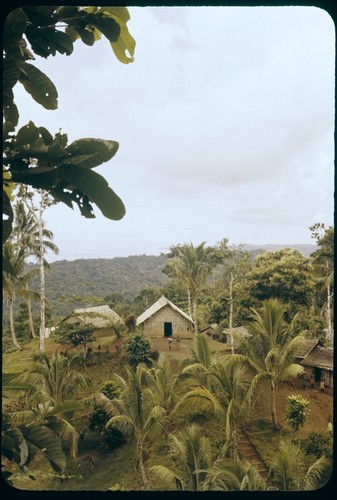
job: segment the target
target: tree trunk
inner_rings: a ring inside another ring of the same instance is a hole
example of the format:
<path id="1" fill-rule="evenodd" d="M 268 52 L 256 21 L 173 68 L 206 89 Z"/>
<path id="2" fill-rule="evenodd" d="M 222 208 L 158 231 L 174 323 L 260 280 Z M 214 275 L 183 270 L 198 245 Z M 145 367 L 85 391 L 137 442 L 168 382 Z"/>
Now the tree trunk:
<path id="1" fill-rule="evenodd" d="M 328 332 L 327 337 L 329 341 L 333 344 L 333 336 L 332 317 L 332 306 L 331 308 L 333 294 L 331 292 L 331 286 L 329 281 L 328 280 L 327 287 L 327 322 Z"/>
<path id="2" fill-rule="evenodd" d="M 10 328 L 11 334 L 13 342 L 15 347 L 21 350 L 22 348 L 18 342 L 16 337 L 14 325 L 14 316 L 13 305 L 13 301 L 11 298 L 9 305 L 9 310 Z"/>
<path id="3" fill-rule="evenodd" d="M 193 311 L 195 327 L 195 333 L 198 333 L 198 328 L 197 311 L 197 303 L 196 299 L 194 299 L 193 304 Z"/>
<path id="4" fill-rule="evenodd" d="M 143 456 L 143 445 L 142 441 L 137 440 L 137 466 L 139 469 L 144 488 L 146 490 L 150 490 L 150 487 L 145 471 Z"/>
<path id="5" fill-rule="evenodd" d="M 233 355 L 235 352 L 234 342 L 233 329 L 233 283 L 234 279 L 232 275 L 230 276 L 229 289 L 229 307 L 230 305 L 229 314 L 229 328 L 231 343 L 231 351 Z"/>
<path id="6" fill-rule="evenodd" d="M 39 209 L 39 215 L 37 221 L 38 225 L 39 243 L 39 258 L 40 280 L 40 342 L 40 351 L 43 352 L 45 351 L 45 287 L 44 252 L 43 235 L 42 218 L 42 214 L 43 210 L 42 206 L 43 202 L 43 196 L 41 193 L 41 199 Z"/>
<path id="7" fill-rule="evenodd" d="M 26 301 L 27 302 L 28 312 L 28 320 L 32 338 L 36 338 L 32 313 L 31 299 L 28 297 Z M 27 287 L 28 289 L 28 284 Z"/>
<path id="8" fill-rule="evenodd" d="M 191 293 L 189 287 L 187 291 L 188 295 L 188 311 L 190 316 L 192 316 L 191 305 Z"/>
<path id="9" fill-rule="evenodd" d="M 279 430 L 280 426 L 277 418 L 276 405 L 276 385 L 273 379 L 271 382 L 271 392 L 270 405 L 272 420 L 273 429 L 275 430 Z"/>

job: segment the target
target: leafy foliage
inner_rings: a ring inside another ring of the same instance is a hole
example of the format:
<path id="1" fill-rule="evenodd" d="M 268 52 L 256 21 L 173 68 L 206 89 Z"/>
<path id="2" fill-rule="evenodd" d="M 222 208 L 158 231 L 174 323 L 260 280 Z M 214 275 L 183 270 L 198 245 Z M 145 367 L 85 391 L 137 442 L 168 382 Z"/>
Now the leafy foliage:
<path id="1" fill-rule="evenodd" d="M 92 139 L 81 139 L 68 145 L 67 134 L 51 134 L 46 128 L 37 126 L 31 121 L 15 132 L 19 119 L 19 111 L 14 100 L 13 88 L 19 82 L 36 102 L 49 111 L 58 108 L 58 92 L 52 81 L 33 62 L 36 55 L 45 58 L 59 54 L 71 55 L 74 43 L 78 38 L 90 46 L 103 36 L 108 40 L 117 59 L 126 64 L 132 62 L 135 48 L 135 43 L 126 26 L 130 14 L 125 7 L 30 6 L 26 6 L 11 11 L 4 24 L 3 63 L 4 171 L 3 212 L 5 216 L 3 231 L 4 240 L 10 235 L 13 219 L 13 212 L 11 204 L 14 185 L 20 183 L 48 191 L 56 201 L 62 202 L 71 207 L 76 203 L 82 215 L 89 218 L 94 217 L 93 203 L 97 205 L 106 217 L 113 220 L 119 220 L 124 216 L 125 208 L 121 200 L 108 185 L 104 178 L 92 170 L 99 165 L 110 160 L 118 150 L 118 143 L 110 140 Z"/>
<path id="2" fill-rule="evenodd" d="M 312 431 L 309 435 L 305 446 L 305 450 L 307 454 L 311 454 L 319 458 L 322 456 L 326 456 L 327 458 L 332 459 L 333 453 L 333 449 L 332 436 L 322 432 Z"/>
<path id="3" fill-rule="evenodd" d="M 146 337 L 141 333 L 134 333 L 126 343 L 124 347 L 125 352 L 131 366 L 136 366 L 141 363 L 146 363 L 149 359 L 151 348 L 151 343 L 148 337 Z"/>
<path id="4" fill-rule="evenodd" d="M 296 432 L 304 425 L 306 421 L 309 416 L 310 411 L 308 407 L 310 401 L 300 395 L 291 395 L 287 397 L 287 403 L 285 411 L 285 419 L 292 429 Z"/>
<path id="5" fill-rule="evenodd" d="M 58 328 L 57 339 L 61 344 L 69 344 L 74 347 L 85 346 L 95 340 L 95 336 L 93 334 L 94 330 L 95 330 L 93 326 L 79 323 L 74 323 L 72 324 L 63 324 Z"/>
<path id="6" fill-rule="evenodd" d="M 98 407 L 90 414 L 89 420 L 89 429 L 99 433 L 99 434 L 103 435 L 103 440 L 107 448 L 110 450 L 116 449 L 124 443 L 125 443 L 125 439 L 122 433 L 116 429 L 112 427 L 106 428 L 106 425 L 109 420 L 109 417 L 106 411 Z"/>

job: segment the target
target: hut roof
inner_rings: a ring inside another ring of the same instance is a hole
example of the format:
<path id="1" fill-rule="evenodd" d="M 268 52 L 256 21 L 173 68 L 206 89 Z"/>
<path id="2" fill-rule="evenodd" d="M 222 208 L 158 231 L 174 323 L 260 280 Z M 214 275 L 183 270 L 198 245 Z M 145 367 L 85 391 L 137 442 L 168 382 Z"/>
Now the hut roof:
<path id="1" fill-rule="evenodd" d="M 317 345 L 310 353 L 307 357 L 299 363 L 304 366 L 315 367 L 328 370 L 333 370 L 333 348 L 327 348 Z"/>
<path id="2" fill-rule="evenodd" d="M 107 305 L 100 305 L 102 306 L 97 306 L 85 308 L 75 309 L 72 314 L 68 315 L 63 321 L 71 317 L 75 317 L 79 319 L 82 323 L 90 324 L 94 326 L 101 327 L 107 326 L 110 323 L 124 323 L 121 317 Z"/>
<path id="3" fill-rule="evenodd" d="M 142 324 L 145 321 L 150 318 L 164 307 L 168 305 L 174 310 L 184 317 L 193 324 L 194 323 L 191 317 L 166 298 L 163 294 L 159 299 L 137 318 L 136 323 L 138 325 Z"/>
<path id="4" fill-rule="evenodd" d="M 206 327 L 200 330 L 199 329 L 199 333 L 203 333 L 205 332 L 212 331 L 217 330 L 215 329 L 219 326 L 218 325 L 217 323 L 212 323 L 210 324 Z"/>
<path id="5" fill-rule="evenodd" d="M 240 337 L 243 338 L 249 338 L 252 336 L 244 326 L 238 326 L 240 327 L 236 327 L 232 328 L 232 329 L 234 336 Z M 222 331 L 227 335 L 231 334 L 230 333 L 230 330 L 231 329 L 227 328 Z"/>
<path id="6" fill-rule="evenodd" d="M 298 358 L 306 358 L 310 353 L 317 345 L 321 345 L 320 340 L 316 338 L 308 338 L 303 341 L 301 345 L 297 348 L 295 352 L 295 356 Z"/>

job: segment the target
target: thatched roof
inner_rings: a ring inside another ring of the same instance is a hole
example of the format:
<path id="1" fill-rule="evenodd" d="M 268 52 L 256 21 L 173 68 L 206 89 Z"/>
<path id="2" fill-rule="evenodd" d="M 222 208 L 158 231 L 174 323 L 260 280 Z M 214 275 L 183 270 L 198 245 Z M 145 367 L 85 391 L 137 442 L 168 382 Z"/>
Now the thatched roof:
<path id="1" fill-rule="evenodd" d="M 252 336 L 244 326 L 238 326 L 240 327 L 236 327 L 232 328 L 232 334 L 238 338 L 249 338 Z M 223 333 L 227 335 L 230 335 L 230 330 L 231 329 L 227 328 L 223 330 Z"/>
<path id="2" fill-rule="evenodd" d="M 318 345 L 322 345 L 319 340 L 320 339 L 314 338 L 309 338 L 304 340 L 300 346 L 299 345 L 295 352 L 295 357 L 300 358 L 306 358 L 314 348 Z"/>
<path id="3" fill-rule="evenodd" d="M 206 327 L 200 330 L 199 329 L 199 333 L 209 333 L 213 332 L 217 329 L 218 325 L 217 323 L 213 323 L 211 324 L 210 324 Z"/>
<path id="4" fill-rule="evenodd" d="M 120 316 L 107 305 L 98 306 L 76 309 L 72 313 L 62 320 L 63 322 L 70 318 L 77 318 L 81 322 L 92 325 L 99 328 L 108 326 L 110 324 L 122 324 L 123 320 Z"/>
<path id="5" fill-rule="evenodd" d="M 307 357 L 300 362 L 301 365 L 315 368 L 319 368 L 333 371 L 333 348 L 327 348 L 317 345 L 310 353 Z"/>
<path id="6" fill-rule="evenodd" d="M 154 315 L 164 307 L 168 306 L 170 307 L 181 315 L 190 322 L 194 324 L 193 320 L 188 314 L 183 311 L 170 301 L 163 295 L 159 299 L 144 312 L 137 318 L 136 322 L 137 326 L 143 323 Z"/>

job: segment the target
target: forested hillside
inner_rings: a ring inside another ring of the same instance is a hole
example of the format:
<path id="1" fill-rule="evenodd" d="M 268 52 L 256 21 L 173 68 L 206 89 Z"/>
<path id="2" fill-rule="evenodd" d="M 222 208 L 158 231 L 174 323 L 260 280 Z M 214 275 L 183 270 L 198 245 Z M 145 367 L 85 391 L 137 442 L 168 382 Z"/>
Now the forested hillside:
<path id="1" fill-rule="evenodd" d="M 125 303 L 130 303 L 145 289 L 149 287 L 163 287 L 168 281 L 168 276 L 162 271 L 168 258 L 164 255 L 157 256 L 149 255 L 138 255 L 125 257 L 117 257 L 110 259 L 79 259 L 71 261 L 61 260 L 50 264 L 50 270 L 46 276 L 46 293 L 54 317 L 68 315 L 74 308 L 94 305 L 109 295 L 118 294 L 122 296 Z M 255 246 L 247 245 L 246 247 L 254 256 L 262 251 L 282 248 L 282 245 Z M 316 249 L 316 245 L 298 245 L 297 247 L 306 257 Z M 31 284 L 31 290 L 39 291 L 39 282 L 37 277 Z M 28 269 L 34 268 L 34 264 L 28 264 Z M 219 272 L 215 271 L 214 276 L 218 278 Z"/>
<path id="2" fill-rule="evenodd" d="M 46 277 L 46 294 L 51 304 L 54 316 L 65 315 L 71 312 L 73 308 L 83 305 L 93 305 L 97 298 L 103 298 L 108 295 L 117 293 L 123 296 L 124 302 L 130 302 L 145 288 L 150 286 L 161 287 L 167 282 L 168 278 L 162 271 L 166 259 L 165 256 L 155 256 L 141 255 L 139 256 L 119 257 L 111 259 L 80 259 L 72 261 L 62 260 L 50 264 L 50 270 Z M 32 282 L 31 288 L 37 290 L 39 286 L 38 278 Z M 32 263 L 27 267 L 33 267 Z M 85 298 L 85 304 L 82 303 Z"/>

